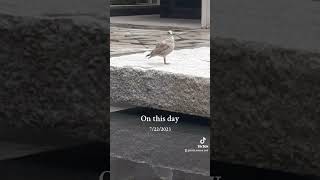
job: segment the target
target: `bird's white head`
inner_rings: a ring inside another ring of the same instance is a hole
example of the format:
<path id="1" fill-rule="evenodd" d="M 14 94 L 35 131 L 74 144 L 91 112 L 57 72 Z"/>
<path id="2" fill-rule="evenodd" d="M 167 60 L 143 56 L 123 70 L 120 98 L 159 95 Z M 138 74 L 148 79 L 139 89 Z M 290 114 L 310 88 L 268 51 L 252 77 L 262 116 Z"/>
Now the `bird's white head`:
<path id="1" fill-rule="evenodd" d="M 173 31 L 171 30 L 169 30 L 168 33 L 169 35 L 173 35 Z"/>

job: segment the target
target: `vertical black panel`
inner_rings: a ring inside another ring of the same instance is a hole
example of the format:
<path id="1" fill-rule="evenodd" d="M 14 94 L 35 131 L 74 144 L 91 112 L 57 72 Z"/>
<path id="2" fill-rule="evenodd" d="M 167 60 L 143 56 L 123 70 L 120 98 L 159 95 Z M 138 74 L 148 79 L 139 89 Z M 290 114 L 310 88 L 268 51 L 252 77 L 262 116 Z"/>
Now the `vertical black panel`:
<path id="1" fill-rule="evenodd" d="M 194 19 L 200 19 L 201 17 L 201 1 L 197 0 L 188 0 L 184 1 L 180 0 L 161 0 L 161 8 L 160 12 L 161 17 L 177 18 Z"/>

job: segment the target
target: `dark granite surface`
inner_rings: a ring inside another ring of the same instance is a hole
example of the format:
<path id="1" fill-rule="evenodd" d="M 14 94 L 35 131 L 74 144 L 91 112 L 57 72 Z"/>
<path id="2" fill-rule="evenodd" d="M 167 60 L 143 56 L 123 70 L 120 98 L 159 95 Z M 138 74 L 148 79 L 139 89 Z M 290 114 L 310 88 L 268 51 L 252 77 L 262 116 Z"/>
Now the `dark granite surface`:
<path id="1" fill-rule="evenodd" d="M 210 168 L 209 159 L 210 154 L 208 148 L 201 149 L 206 151 L 200 152 L 186 152 L 186 149 L 202 150 L 198 148 L 201 138 L 206 137 L 203 145 L 209 145 L 209 137 L 210 135 L 208 123 L 208 119 L 202 117 L 173 112 L 157 110 L 148 108 L 132 108 L 111 113 L 110 130 L 110 136 L 111 140 L 110 149 L 112 179 L 116 180 L 124 178 L 125 179 L 131 176 L 137 179 L 143 179 L 147 177 L 158 179 L 162 176 L 166 180 L 175 174 L 176 178 L 171 179 L 174 180 L 178 179 L 179 175 L 186 177 L 188 173 L 197 177 L 205 177 L 209 175 Z M 140 119 L 142 115 L 149 117 L 179 117 L 178 123 L 165 121 L 166 122 L 142 122 Z M 170 127 L 171 131 L 150 131 L 150 127 Z"/>
<path id="2" fill-rule="evenodd" d="M 212 103 L 212 143 L 212 158 L 220 161 L 266 168 L 305 174 L 319 175 L 320 163 L 320 120 L 320 54 L 309 51 L 282 48 L 269 45 L 250 42 L 242 42 L 232 39 L 214 38 L 211 44 L 213 51 L 211 56 L 213 63 L 211 71 L 213 76 Z"/>
<path id="3" fill-rule="evenodd" d="M 24 157 L 0 161 L 0 176 L 1 180 L 41 180 L 45 179 L 50 180 L 69 180 L 73 179 L 82 180 L 109 180 L 109 174 L 107 171 L 103 176 L 103 178 L 99 179 L 102 173 L 108 169 L 109 165 L 108 160 L 107 162 L 108 146 L 104 143 L 97 143 L 93 142 L 91 143 L 75 146 L 63 149 L 45 152 Z"/>
<path id="4" fill-rule="evenodd" d="M 74 19 L 62 18 L 41 18 L 23 17 L 7 15 L 0 15 L 0 61 L 1 65 L 0 78 L 1 83 L 0 88 L 0 121 L 8 122 L 12 125 L 17 126 L 24 126 L 24 125 L 42 128 L 50 127 L 54 128 L 67 129 L 73 132 L 77 135 L 86 136 L 95 139 L 107 139 L 108 119 L 108 98 L 106 90 L 107 86 L 108 62 L 109 55 L 108 50 L 109 33 L 108 29 L 97 23 L 75 23 Z"/>

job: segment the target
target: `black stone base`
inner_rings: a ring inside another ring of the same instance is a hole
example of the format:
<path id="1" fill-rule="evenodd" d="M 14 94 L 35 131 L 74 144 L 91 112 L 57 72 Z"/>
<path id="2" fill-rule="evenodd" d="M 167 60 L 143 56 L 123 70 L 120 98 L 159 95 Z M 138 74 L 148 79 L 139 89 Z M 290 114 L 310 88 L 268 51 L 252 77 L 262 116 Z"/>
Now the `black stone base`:
<path id="1" fill-rule="evenodd" d="M 161 0 L 160 17 L 165 18 L 174 18 L 193 19 L 200 19 L 201 17 L 201 1 L 199 0 L 183 0 L 185 1 L 177 0 Z"/>
<path id="2" fill-rule="evenodd" d="M 142 15 L 159 14 L 160 12 L 160 6 L 158 5 L 113 5 L 111 6 L 110 15 L 113 16 L 123 16 L 138 15 Z"/>

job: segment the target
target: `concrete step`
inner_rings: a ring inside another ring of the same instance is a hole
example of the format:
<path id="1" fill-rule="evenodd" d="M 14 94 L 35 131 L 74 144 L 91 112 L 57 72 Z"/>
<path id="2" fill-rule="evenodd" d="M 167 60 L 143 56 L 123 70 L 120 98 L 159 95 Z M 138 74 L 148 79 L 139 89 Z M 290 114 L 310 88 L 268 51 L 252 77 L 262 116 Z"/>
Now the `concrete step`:
<path id="1" fill-rule="evenodd" d="M 145 57 L 147 53 L 139 53 L 110 58 L 110 101 L 113 103 L 124 103 L 137 106 L 150 107 L 157 109 L 184 113 L 206 117 L 210 116 L 210 47 L 200 47 L 200 48 L 176 50 L 166 58 L 169 64 L 164 64 L 162 57 L 155 57 L 149 60 Z"/>

